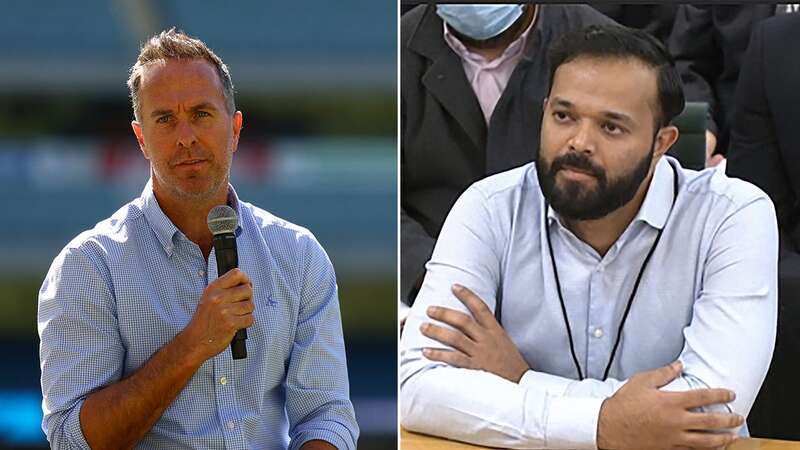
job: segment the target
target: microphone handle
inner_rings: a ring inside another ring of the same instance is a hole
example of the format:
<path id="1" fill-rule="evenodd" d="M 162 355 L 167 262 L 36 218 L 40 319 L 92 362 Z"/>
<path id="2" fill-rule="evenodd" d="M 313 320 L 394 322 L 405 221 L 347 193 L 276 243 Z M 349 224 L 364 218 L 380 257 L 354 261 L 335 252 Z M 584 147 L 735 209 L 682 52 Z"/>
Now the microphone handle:
<path id="1" fill-rule="evenodd" d="M 215 251 L 217 264 L 218 276 L 222 276 L 232 269 L 238 267 L 238 258 L 235 235 L 232 233 L 222 233 L 213 236 L 213 244 Z M 246 329 L 238 329 L 231 342 L 231 350 L 233 359 L 243 359 L 247 357 L 246 343 L 247 335 Z"/>

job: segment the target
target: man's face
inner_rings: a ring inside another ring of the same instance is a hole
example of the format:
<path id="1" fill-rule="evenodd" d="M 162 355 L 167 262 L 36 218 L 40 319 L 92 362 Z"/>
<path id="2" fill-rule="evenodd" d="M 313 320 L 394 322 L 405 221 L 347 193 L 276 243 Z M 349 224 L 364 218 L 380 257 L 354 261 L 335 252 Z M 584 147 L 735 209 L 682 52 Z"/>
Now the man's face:
<path id="1" fill-rule="evenodd" d="M 643 185 L 656 161 L 672 143 L 660 135 L 654 140 L 657 99 L 657 72 L 634 59 L 605 59 L 580 57 L 559 67 L 555 74 L 550 96 L 545 103 L 537 170 L 543 193 L 552 207 L 561 215 L 571 220 L 592 220 L 601 218 L 629 202 Z"/>
<path id="2" fill-rule="evenodd" d="M 232 117 L 226 109 L 222 83 L 213 65 L 203 59 L 158 61 L 148 65 L 143 69 L 139 93 L 140 105 L 140 121 L 134 121 L 132 125 L 143 153 L 150 162 L 155 190 L 176 200 L 208 200 L 227 191 L 227 185 L 233 153 L 237 147 L 243 116 L 237 111 Z"/>

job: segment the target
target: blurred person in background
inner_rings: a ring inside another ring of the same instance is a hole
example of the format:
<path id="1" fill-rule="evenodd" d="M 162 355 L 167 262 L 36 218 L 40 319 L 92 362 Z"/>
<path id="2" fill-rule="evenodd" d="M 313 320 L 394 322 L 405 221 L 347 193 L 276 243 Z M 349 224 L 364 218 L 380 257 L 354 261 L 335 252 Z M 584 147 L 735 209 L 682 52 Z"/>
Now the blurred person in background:
<path id="1" fill-rule="evenodd" d="M 53 448 L 177 448 L 249 448 L 356 449 L 358 430 L 348 392 L 348 381 L 335 275 L 326 253 L 308 230 L 289 223 L 239 199 L 229 182 L 230 168 L 243 123 L 242 113 L 235 108 L 232 82 L 226 65 L 201 41 L 171 29 L 152 37 L 142 48 L 130 75 L 129 84 L 135 119 L 131 125 L 145 159 L 150 160 L 151 178 L 139 197 L 68 244 L 53 263 L 40 291 L 38 316 L 45 434 Z M 206 218 L 210 208 L 225 204 L 236 210 L 239 267 L 219 277 Z M 235 362 L 227 349 L 236 330 L 249 328 L 249 356 Z"/>
<path id="2" fill-rule="evenodd" d="M 540 105 L 546 93 L 549 72 L 544 53 L 554 39 L 567 32 L 593 24 L 612 23 L 609 19 L 586 5 L 524 4 L 497 5 L 421 5 L 402 15 L 401 24 L 401 301 L 411 304 L 422 281 L 428 261 L 445 217 L 458 196 L 472 183 L 486 176 L 528 163 L 536 157 L 541 111 L 530 105 Z"/>
<path id="3" fill-rule="evenodd" d="M 591 6 L 621 25 L 642 30 L 654 36 L 666 46 L 672 30 L 678 5 L 670 3 L 654 4 L 623 4 L 602 3 L 598 4 L 591 4 Z"/>
<path id="4" fill-rule="evenodd" d="M 717 448 L 748 432 L 743 425 L 769 366 L 775 335 L 778 241 L 773 207 L 768 197 L 756 187 L 713 170 L 700 172 L 682 169 L 676 159 L 663 155 L 678 138 L 678 130 L 671 122 L 685 107 L 681 82 L 667 49 L 646 32 L 616 26 L 592 27 L 562 36 L 549 50 L 552 83 L 543 108 L 540 149 L 536 162 L 483 179 L 463 192 L 446 219 L 401 340 L 401 423 L 410 430 L 496 447 L 524 448 L 627 449 Z"/>
<path id="5" fill-rule="evenodd" d="M 800 401 L 800 391 L 795 382 L 800 366 L 798 359 L 800 352 L 800 304 L 795 297 L 800 290 L 800 132 L 798 125 L 800 117 L 800 90 L 796 88 L 800 75 L 800 53 L 796 44 L 800 41 L 800 15 L 779 15 L 762 21 L 753 27 L 749 46 L 743 58 L 736 93 L 730 145 L 728 152 L 727 174 L 753 183 L 763 189 L 770 197 L 775 205 L 780 235 L 778 333 L 773 361 L 758 400 L 753 408 L 751 430 L 754 435 L 774 438 L 800 440 L 800 433 L 793 407 Z"/>
<path id="6" fill-rule="evenodd" d="M 669 41 L 669 48 L 676 61 L 676 65 L 681 76 L 687 100 L 709 103 L 708 128 L 706 135 L 706 167 L 713 167 L 723 162 L 728 149 L 734 109 L 734 96 L 737 82 L 742 65 L 742 58 L 746 49 L 752 28 L 758 22 L 773 15 L 796 11 L 792 5 L 780 4 L 695 5 L 683 4 L 678 6 L 673 29 Z"/>

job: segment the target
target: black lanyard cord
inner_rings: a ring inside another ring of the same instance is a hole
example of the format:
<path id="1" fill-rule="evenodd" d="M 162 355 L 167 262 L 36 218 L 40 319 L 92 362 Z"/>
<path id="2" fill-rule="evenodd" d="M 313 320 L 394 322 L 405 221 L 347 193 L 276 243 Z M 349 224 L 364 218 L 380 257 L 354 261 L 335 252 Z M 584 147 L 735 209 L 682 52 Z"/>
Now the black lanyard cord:
<path id="1" fill-rule="evenodd" d="M 618 328 L 617 334 L 613 348 L 603 375 L 603 382 L 607 379 L 612 364 L 620 342 L 623 328 L 645 270 L 659 242 L 667 222 L 659 230 L 653 244 L 644 260 L 637 277 Z M 577 371 L 579 380 L 583 380 L 584 376 L 579 363 L 575 352 L 571 329 L 562 293 L 557 267 L 551 242 L 549 224 L 547 213 L 549 206 L 545 199 L 544 208 L 544 217 L 547 240 L 558 295 L 569 341 L 571 355 Z M 678 177 L 677 170 L 671 165 L 673 172 L 673 203 L 670 209 L 670 216 L 678 194 Z"/>
<path id="2" fill-rule="evenodd" d="M 573 361 L 578 373 L 578 379 L 582 381 L 584 378 L 574 348 L 574 344 L 572 336 L 571 329 L 561 291 L 560 282 L 557 268 L 551 243 L 547 213 L 548 209 L 548 204 L 545 200 L 544 216 L 548 245 L 552 266 L 561 308 L 569 341 L 570 350 Z"/>
<path id="3" fill-rule="evenodd" d="M 627 318 L 644 272 L 648 264 L 650 259 L 653 254 L 662 235 L 663 227 L 659 230 L 654 242 L 647 255 L 637 276 L 633 289 L 631 293 L 617 331 L 616 339 L 608 362 L 604 372 L 603 378 L 604 382 L 607 379 L 612 363 L 620 342 L 622 333 L 623 327 Z"/>

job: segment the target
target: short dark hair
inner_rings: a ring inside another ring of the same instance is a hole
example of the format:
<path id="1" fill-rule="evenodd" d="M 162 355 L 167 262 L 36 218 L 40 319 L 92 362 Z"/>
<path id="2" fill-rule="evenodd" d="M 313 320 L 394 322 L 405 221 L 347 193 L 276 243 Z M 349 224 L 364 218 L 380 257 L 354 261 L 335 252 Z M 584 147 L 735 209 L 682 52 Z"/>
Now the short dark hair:
<path id="1" fill-rule="evenodd" d="M 684 110 L 685 100 L 681 80 L 675 68 L 674 59 L 667 50 L 657 39 L 646 32 L 617 25 L 592 25 L 581 30 L 566 33 L 556 40 L 549 49 L 547 57 L 550 70 L 548 93 L 549 97 L 556 70 L 562 65 L 583 56 L 588 57 L 625 59 L 632 58 L 638 60 L 657 71 L 657 82 L 659 109 L 656 119 L 656 129 L 667 125 Z"/>

